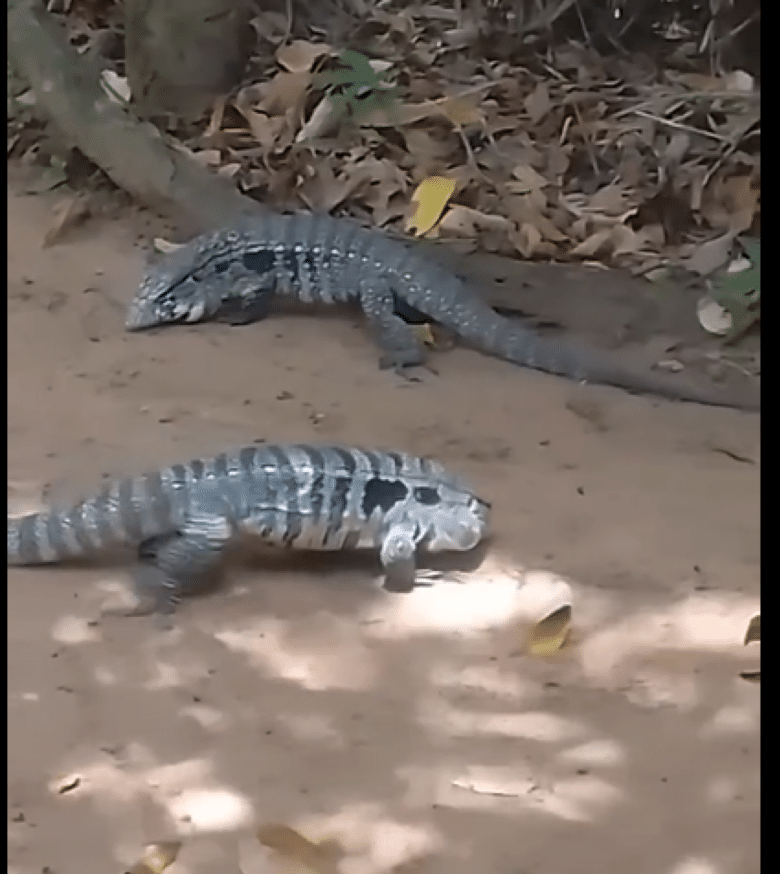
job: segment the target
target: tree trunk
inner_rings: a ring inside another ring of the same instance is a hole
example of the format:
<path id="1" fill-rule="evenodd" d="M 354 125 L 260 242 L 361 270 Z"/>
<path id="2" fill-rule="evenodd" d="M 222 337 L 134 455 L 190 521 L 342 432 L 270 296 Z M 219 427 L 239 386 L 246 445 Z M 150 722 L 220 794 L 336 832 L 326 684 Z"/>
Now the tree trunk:
<path id="1" fill-rule="evenodd" d="M 125 0 L 125 39 L 126 73 L 137 111 L 146 118 L 169 114 L 184 118 L 198 117 L 208 110 L 218 98 L 224 97 L 241 82 L 254 41 L 254 30 L 250 22 L 251 8 L 247 0 Z"/>

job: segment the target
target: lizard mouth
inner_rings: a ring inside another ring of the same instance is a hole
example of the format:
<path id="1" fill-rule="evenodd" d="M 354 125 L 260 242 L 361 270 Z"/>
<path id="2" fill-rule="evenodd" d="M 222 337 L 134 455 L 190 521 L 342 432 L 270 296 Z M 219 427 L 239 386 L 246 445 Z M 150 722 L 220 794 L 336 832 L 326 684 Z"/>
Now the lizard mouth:
<path id="1" fill-rule="evenodd" d="M 190 306 L 186 307 L 180 306 L 172 308 L 158 305 L 147 301 L 143 302 L 135 301 L 131 306 L 126 316 L 125 327 L 127 331 L 137 331 L 157 326 L 196 322 L 202 320 L 203 314 L 203 306 Z"/>
<path id="2" fill-rule="evenodd" d="M 151 327 L 160 323 L 160 319 L 151 309 L 146 306 L 133 305 L 128 311 L 125 322 L 125 328 L 129 331 L 140 330 Z"/>

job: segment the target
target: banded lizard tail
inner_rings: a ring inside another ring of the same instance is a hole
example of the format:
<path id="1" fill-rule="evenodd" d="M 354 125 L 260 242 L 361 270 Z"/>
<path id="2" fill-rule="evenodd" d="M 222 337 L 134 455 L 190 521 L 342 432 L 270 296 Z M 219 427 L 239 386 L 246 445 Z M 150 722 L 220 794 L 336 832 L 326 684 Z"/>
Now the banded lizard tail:
<path id="1" fill-rule="evenodd" d="M 226 546 L 241 531 L 271 545 L 314 550 L 378 549 L 387 589 L 402 591 L 414 587 L 417 550 L 432 552 L 471 550 L 486 535 L 490 506 L 435 461 L 402 453 L 299 444 L 254 446 L 110 482 L 97 495 L 65 508 L 8 519 L 8 565 L 46 565 L 120 546 L 132 546 L 138 549 L 139 564 L 133 578 L 139 604 L 134 613 L 172 613 L 181 595 L 190 593 L 206 573 L 217 567 Z"/>
<path id="2" fill-rule="evenodd" d="M 125 318 L 127 330 L 140 330 L 164 324 L 216 320 L 237 324 L 256 321 L 268 315 L 275 292 L 290 295 L 304 302 L 332 303 L 358 301 L 382 351 L 380 365 L 399 369 L 423 364 L 426 354 L 413 329 L 400 315 L 416 313 L 435 321 L 481 351 L 516 364 L 579 381 L 594 382 L 672 399 L 721 406 L 735 406 L 735 402 L 716 391 L 688 385 L 671 375 L 632 368 L 605 351 L 579 347 L 544 338 L 497 313 L 467 288 L 463 281 L 402 243 L 346 220 L 324 215 L 273 215 L 239 227 L 199 236 L 163 259 L 146 274 Z M 740 406 L 759 408 L 750 401 Z"/>

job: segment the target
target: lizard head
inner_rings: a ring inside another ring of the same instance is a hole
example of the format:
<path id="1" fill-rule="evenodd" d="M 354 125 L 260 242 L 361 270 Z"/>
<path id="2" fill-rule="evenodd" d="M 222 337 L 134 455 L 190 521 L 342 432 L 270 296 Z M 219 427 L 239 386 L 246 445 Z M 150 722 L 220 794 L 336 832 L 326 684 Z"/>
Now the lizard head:
<path id="1" fill-rule="evenodd" d="M 440 483 L 435 486 L 423 485 L 412 489 L 405 508 L 418 526 L 419 546 L 430 552 L 465 551 L 474 548 L 485 536 L 489 524 L 490 505 L 475 495 L 466 486 L 454 480 Z"/>
<path id="2" fill-rule="evenodd" d="M 182 263 L 184 259 L 171 257 L 150 268 L 144 276 L 139 289 L 128 310 L 125 325 L 127 330 L 141 330 L 159 325 L 201 321 L 209 314 L 208 298 L 197 271 L 190 262 Z"/>
<path id="3" fill-rule="evenodd" d="M 220 312 L 235 293 L 231 289 L 231 281 L 225 247 L 232 243 L 237 234 L 210 234 L 198 237 L 172 251 L 148 266 L 139 288 L 128 309 L 125 325 L 127 330 L 134 331 L 165 324 L 188 323 L 198 322 L 213 317 Z"/>

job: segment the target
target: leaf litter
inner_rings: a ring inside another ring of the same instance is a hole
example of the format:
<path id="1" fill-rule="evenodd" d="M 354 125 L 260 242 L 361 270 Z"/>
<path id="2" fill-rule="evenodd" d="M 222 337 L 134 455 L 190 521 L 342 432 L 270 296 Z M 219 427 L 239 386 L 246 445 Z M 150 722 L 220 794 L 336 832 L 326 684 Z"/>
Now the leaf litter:
<path id="1" fill-rule="evenodd" d="M 371 226 L 459 241 L 470 247 L 529 260 L 596 263 L 652 277 L 671 262 L 706 277 L 728 265 L 739 234 L 760 234 L 760 111 L 757 82 L 743 70 L 709 74 L 667 65 L 658 68 L 630 56 L 602 56 L 587 45 L 568 40 L 531 53 L 518 37 L 514 51 L 493 51 L 479 4 L 401 6 L 391 0 L 360 21 L 349 42 L 361 50 L 339 48 L 320 38 L 290 38 L 284 15 L 260 11 L 253 22 L 260 35 L 249 80 L 198 128 L 179 131 L 181 145 L 201 162 L 233 180 L 240 190 L 279 210 L 305 209 L 347 215 Z M 77 23 L 94 40 L 99 29 L 119 25 L 95 17 Z M 124 98 L 123 79 L 110 69 L 103 77 Z M 525 22 L 528 32 L 547 26 Z"/>

